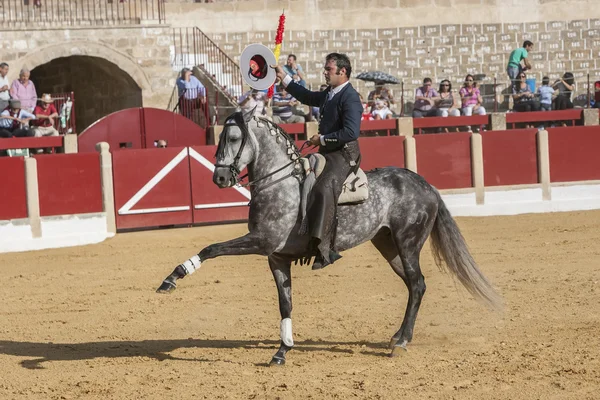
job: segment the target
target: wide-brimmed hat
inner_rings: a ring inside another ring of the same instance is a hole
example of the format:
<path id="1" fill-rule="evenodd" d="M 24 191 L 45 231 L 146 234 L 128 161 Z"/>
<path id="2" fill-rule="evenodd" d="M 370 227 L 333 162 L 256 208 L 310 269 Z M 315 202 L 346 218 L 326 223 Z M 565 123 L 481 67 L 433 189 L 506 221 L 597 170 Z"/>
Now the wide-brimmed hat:
<path id="1" fill-rule="evenodd" d="M 9 101 L 10 107 L 15 108 L 21 108 L 21 101 L 18 99 L 10 99 Z"/>
<path id="2" fill-rule="evenodd" d="M 52 99 L 51 95 L 46 93 L 42 95 L 41 100 L 44 103 L 53 103 L 54 101 L 54 99 Z"/>
<path id="3" fill-rule="evenodd" d="M 270 49 L 263 45 L 258 43 L 248 45 L 243 51 L 240 57 L 240 68 L 243 80 L 253 89 L 262 90 L 267 89 L 275 83 L 276 77 L 276 71 L 269 65 L 276 65 L 276 60 L 274 54 Z"/>

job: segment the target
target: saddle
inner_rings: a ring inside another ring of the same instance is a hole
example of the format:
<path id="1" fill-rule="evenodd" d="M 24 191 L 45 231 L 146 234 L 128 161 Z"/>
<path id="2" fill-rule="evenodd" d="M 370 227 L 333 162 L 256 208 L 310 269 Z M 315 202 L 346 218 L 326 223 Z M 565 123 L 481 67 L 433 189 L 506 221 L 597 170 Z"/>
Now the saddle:
<path id="1" fill-rule="evenodd" d="M 367 200 L 369 195 L 368 187 L 368 183 L 366 175 L 362 169 L 358 168 L 355 172 L 351 172 L 345 181 L 343 187 L 342 192 L 338 200 L 338 205 L 359 204 Z M 313 153 L 305 158 L 299 158 L 304 172 L 305 182 L 303 191 L 310 192 L 315 181 L 320 175 L 324 169 L 326 162 L 325 156 L 318 153 Z"/>

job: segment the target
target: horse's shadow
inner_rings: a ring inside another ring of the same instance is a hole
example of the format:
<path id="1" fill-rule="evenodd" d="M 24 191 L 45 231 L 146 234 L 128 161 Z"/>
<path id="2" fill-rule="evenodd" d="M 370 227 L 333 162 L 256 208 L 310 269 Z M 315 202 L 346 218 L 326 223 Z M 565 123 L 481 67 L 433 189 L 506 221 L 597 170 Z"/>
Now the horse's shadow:
<path id="1" fill-rule="evenodd" d="M 197 348 L 230 349 L 238 348 L 247 349 L 276 349 L 279 345 L 279 341 L 269 340 L 215 340 L 193 339 L 179 339 L 173 340 L 117 341 L 74 343 L 50 343 L 7 341 L 0 341 L 0 354 L 31 358 L 20 362 L 21 366 L 28 369 L 44 369 L 42 363 L 50 361 L 72 361 L 98 358 L 139 357 L 148 357 L 159 361 L 172 360 L 203 362 L 209 362 L 220 361 L 215 359 L 184 358 L 173 356 L 168 353 L 178 349 Z M 338 346 L 364 346 L 375 351 L 368 350 L 363 352 L 371 355 L 380 356 L 385 355 L 384 350 L 387 344 L 381 343 L 353 342 L 339 342 L 304 340 L 295 342 L 294 351 L 324 351 L 338 353 L 354 353 L 352 349 L 342 348 Z"/>

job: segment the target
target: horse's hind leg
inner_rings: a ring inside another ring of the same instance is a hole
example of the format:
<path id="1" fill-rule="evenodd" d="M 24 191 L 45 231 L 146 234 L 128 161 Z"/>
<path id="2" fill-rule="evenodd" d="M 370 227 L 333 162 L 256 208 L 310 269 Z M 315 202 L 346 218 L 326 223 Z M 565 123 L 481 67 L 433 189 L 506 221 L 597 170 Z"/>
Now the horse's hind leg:
<path id="1" fill-rule="evenodd" d="M 403 321 L 401 327 L 393 336 L 390 342 L 390 346 L 393 355 L 397 349 L 406 349 L 406 344 L 412 340 L 414 326 L 421 301 L 426 289 L 425 281 L 420 269 L 419 258 L 420 251 L 427 236 L 413 240 L 409 240 L 401 234 L 396 233 L 393 237 L 389 231 L 378 235 L 371 241 L 375 246 L 387 260 L 393 269 L 402 279 L 406 285 L 409 293 L 407 305 Z"/>
<path id="2" fill-rule="evenodd" d="M 274 277 L 277 286 L 279 301 L 279 305 L 281 317 L 280 330 L 280 335 L 281 339 L 280 348 L 272 358 L 270 365 L 281 365 L 285 364 L 287 352 L 292 349 L 293 344 L 291 314 L 292 308 L 291 279 L 291 260 L 286 259 L 277 255 L 272 255 L 268 257 L 269 265 Z"/>

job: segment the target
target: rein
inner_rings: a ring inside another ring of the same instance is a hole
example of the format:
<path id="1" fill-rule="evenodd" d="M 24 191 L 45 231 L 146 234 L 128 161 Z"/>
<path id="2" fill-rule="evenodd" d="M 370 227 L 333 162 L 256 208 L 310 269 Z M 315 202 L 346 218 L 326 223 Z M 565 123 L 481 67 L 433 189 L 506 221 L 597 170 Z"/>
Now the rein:
<path id="1" fill-rule="evenodd" d="M 276 130 L 277 134 L 282 135 L 289 145 L 293 146 L 293 148 L 288 147 L 288 151 L 292 150 L 290 162 L 275 170 L 270 172 L 263 176 L 243 184 L 240 182 L 248 176 L 248 173 L 242 176 L 238 176 L 240 172 L 238 164 L 249 135 L 248 128 L 241 113 L 237 113 L 233 115 L 234 123 L 226 123 L 223 127 L 236 126 L 242 131 L 242 142 L 232 164 L 228 165 L 224 164 L 215 164 L 215 167 L 220 167 L 229 168 L 235 180 L 235 184 L 241 187 L 247 187 L 252 186 L 257 187 L 257 183 L 262 181 L 274 175 L 299 161 L 300 153 L 310 142 L 306 141 L 298 151 L 295 146 L 291 138 L 275 124 L 268 120 L 264 119 L 256 120 L 259 122 L 265 122 Z M 290 177 L 299 175 L 301 173 L 295 169 L 292 172 L 265 185 L 260 188 L 261 191 L 282 181 Z M 293 155 L 297 156 L 294 159 Z"/>

